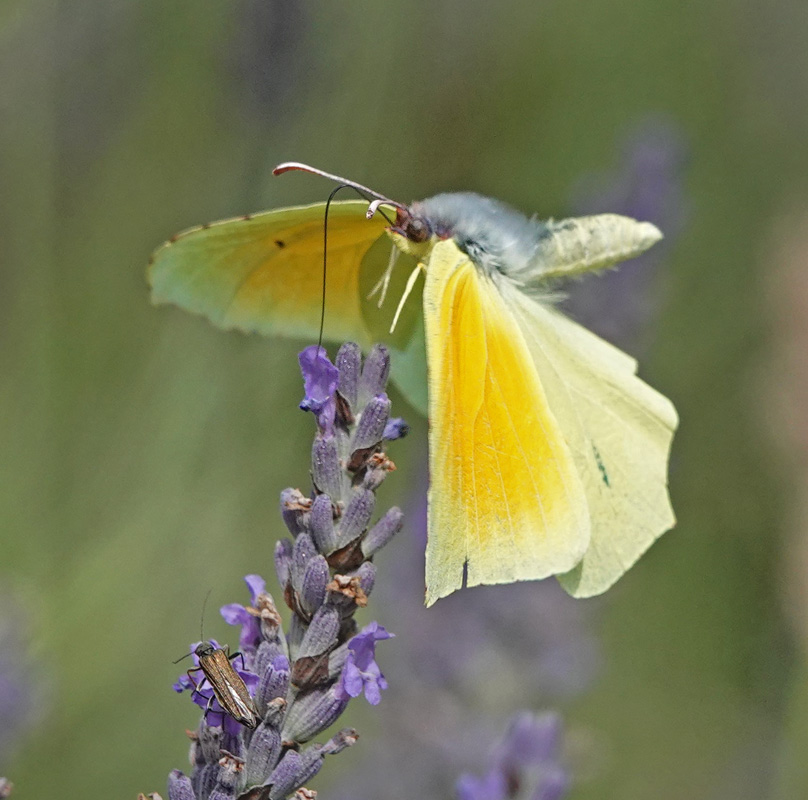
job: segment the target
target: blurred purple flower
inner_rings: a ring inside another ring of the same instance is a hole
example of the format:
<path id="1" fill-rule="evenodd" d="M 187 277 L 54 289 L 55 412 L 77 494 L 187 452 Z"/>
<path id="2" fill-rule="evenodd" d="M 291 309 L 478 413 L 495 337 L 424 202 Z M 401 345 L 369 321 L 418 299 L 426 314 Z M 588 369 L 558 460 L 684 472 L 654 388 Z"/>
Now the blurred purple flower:
<path id="1" fill-rule="evenodd" d="M 381 690 L 387 689 L 387 683 L 375 660 L 375 642 L 394 637 L 374 620 L 348 642 L 348 653 L 337 690 L 338 696 L 357 698 L 364 690 L 365 699 L 372 705 L 377 705 L 381 698 Z"/>
<path id="2" fill-rule="evenodd" d="M 17 746 L 22 742 L 22 734 L 34 721 L 40 708 L 39 686 L 26 658 L 27 618 L 24 607 L 4 591 L 0 596 L 0 762 L 5 762 Z"/>
<path id="3" fill-rule="evenodd" d="M 335 395 L 339 378 L 339 372 L 329 359 L 324 347 L 315 345 L 306 348 L 299 353 L 299 362 L 304 381 L 304 398 L 299 405 L 302 410 L 313 412 L 316 416 L 319 428 L 324 434 L 333 433 L 336 405 Z"/>
<path id="4" fill-rule="evenodd" d="M 455 593 L 428 610 L 422 604 L 426 535 L 426 465 L 413 471 L 423 476 L 421 485 L 413 488 L 413 508 L 407 515 L 412 535 L 394 540 L 396 580 L 383 582 L 376 590 L 386 608 L 396 608 L 396 640 L 407 644 L 384 672 L 396 689 L 395 695 L 385 699 L 386 717 L 385 734 L 363 744 L 361 767 L 331 792 L 335 800 L 367 796 L 382 800 L 396 800 L 402 796 L 450 796 L 455 776 L 476 759 L 482 759 L 516 707 L 541 706 L 580 694 L 591 682 L 601 667 L 601 653 L 593 627 L 601 606 L 597 600 L 584 603 L 568 596 L 555 581 L 534 581 L 501 586 L 481 586 Z M 423 708 L 432 710 L 427 721 Z"/>
<path id="5" fill-rule="evenodd" d="M 528 712 L 521 712 L 512 718 L 508 730 L 496 750 L 489 770 L 482 778 L 464 774 L 456 782 L 456 793 L 458 800 L 512 800 L 519 798 L 538 800 L 559 800 L 566 793 L 568 782 L 566 774 L 559 762 L 562 728 L 560 719 L 555 713 L 535 714 Z"/>
<path id="6" fill-rule="evenodd" d="M 456 784 L 456 795 L 459 800 L 507 800 L 505 777 L 497 770 L 492 770 L 482 777 L 465 774 L 460 777 Z"/>
<path id="7" fill-rule="evenodd" d="M 665 236 L 663 240 L 638 258 L 591 279 L 571 284 L 568 288 L 569 296 L 563 305 L 575 319 L 617 345 L 637 354 L 643 349 L 646 330 L 657 308 L 658 301 L 659 269 L 668 257 L 685 224 L 686 208 L 683 181 L 687 150 L 682 130 L 672 119 L 652 116 L 641 121 L 630 130 L 623 140 L 619 164 L 614 171 L 585 176 L 573 193 L 572 209 L 574 214 L 617 213 L 656 224 Z"/>

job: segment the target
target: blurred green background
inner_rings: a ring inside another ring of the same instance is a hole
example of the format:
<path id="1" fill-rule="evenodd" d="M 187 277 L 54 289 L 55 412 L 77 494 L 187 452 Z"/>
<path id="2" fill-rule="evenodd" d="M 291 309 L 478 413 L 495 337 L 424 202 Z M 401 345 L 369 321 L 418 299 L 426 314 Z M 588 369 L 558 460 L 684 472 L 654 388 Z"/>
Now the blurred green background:
<path id="1" fill-rule="evenodd" d="M 163 791 L 168 770 L 187 765 L 183 728 L 195 725 L 191 705 L 169 690 L 178 670 L 172 663 L 198 635 L 202 600 L 212 586 L 204 635 L 236 641 L 211 609 L 246 598 L 240 576 L 257 571 L 270 575 L 279 490 L 290 484 L 306 489 L 311 421 L 295 410 L 301 388 L 294 355 L 301 344 L 225 334 L 175 309 L 150 307 L 143 273 L 151 249 L 181 228 L 223 216 L 325 198 L 330 186 L 307 176 L 270 177 L 271 166 L 284 159 L 304 160 L 363 182 L 404 202 L 453 188 L 481 191 L 543 216 L 569 214 L 572 189 L 585 175 L 614 168 L 624 134 L 648 115 L 662 115 L 679 128 L 690 153 L 683 175 L 688 220 L 666 263 L 641 373 L 676 402 L 683 424 L 674 444 L 672 490 L 679 523 L 604 600 L 594 623 L 605 655 L 597 681 L 563 710 L 571 727 L 576 799 L 808 798 L 808 685 L 803 646 L 806 617 L 802 547 L 808 445 L 805 397 L 808 294 L 796 291 L 808 254 L 808 118 L 808 7 L 803 0 L 644 0 L 358 3 L 280 0 L 125 0 L 0 2 L 0 537 L 0 613 L 4 662 L 15 662 L 25 711 L 4 720 L 0 770 L 16 783 L 15 797 L 134 797 L 138 791 Z M 385 486 L 387 502 L 403 502 L 423 471 L 425 424 L 415 418 L 413 435 L 392 452 L 401 470 Z M 371 716 L 357 706 L 346 718 L 382 735 L 385 703 Z M 338 760 L 344 775 L 361 762 L 362 741 Z M 380 581 L 395 576 L 395 550 L 379 559 Z M 396 608 L 375 606 L 372 615 L 396 631 Z M 314 786 L 328 798 L 329 767 Z M 391 664 L 399 638 L 381 654 Z"/>

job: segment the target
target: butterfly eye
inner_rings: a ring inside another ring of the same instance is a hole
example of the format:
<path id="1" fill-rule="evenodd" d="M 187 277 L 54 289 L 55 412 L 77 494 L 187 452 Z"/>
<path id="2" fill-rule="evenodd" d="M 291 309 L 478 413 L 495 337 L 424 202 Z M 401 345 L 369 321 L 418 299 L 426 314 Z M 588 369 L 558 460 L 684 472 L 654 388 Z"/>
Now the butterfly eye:
<path id="1" fill-rule="evenodd" d="M 411 216 L 406 222 L 403 228 L 405 234 L 408 239 L 414 242 L 419 243 L 423 242 L 430 238 L 432 231 L 431 226 L 425 218 L 415 216 Z"/>

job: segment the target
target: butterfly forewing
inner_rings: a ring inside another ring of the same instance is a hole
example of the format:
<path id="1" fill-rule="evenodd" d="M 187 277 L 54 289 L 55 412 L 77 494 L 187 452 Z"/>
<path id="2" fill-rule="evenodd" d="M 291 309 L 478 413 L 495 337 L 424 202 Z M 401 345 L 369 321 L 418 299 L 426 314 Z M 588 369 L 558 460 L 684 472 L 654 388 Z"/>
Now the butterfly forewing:
<path id="1" fill-rule="evenodd" d="M 205 316 L 221 327 L 273 335 L 315 337 L 319 334 L 323 275 L 323 226 L 325 203 L 293 207 L 223 221 L 185 231 L 159 248 L 153 255 L 148 274 L 154 303 L 171 303 Z M 326 339 L 354 339 L 364 346 L 371 344 L 362 324 L 359 272 L 363 257 L 384 231 L 385 223 L 381 215 L 370 221 L 366 217 L 367 202 L 359 201 L 333 202 L 329 211 Z"/>
<path id="2" fill-rule="evenodd" d="M 426 571 L 427 605 L 461 587 L 465 565 L 468 585 L 542 578 L 570 570 L 581 560 L 589 541 L 589 516 L 586 497 L 573 460 L 547 400 L 521 332 L 492 280 L 484 276 L 450 239 L 436 245 L 429 258 L 424 295 L 427 348 L 430 377 L 430 503 Z"/>

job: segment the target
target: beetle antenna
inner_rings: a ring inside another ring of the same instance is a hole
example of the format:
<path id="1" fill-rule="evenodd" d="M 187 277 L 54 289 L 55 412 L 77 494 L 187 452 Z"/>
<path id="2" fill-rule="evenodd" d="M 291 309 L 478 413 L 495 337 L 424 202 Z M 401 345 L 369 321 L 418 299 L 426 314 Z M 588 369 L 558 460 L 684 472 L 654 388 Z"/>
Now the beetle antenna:
<path id="1" fill-rule="evenodd" d="M 200 622 L 200 640 L 204 641 L 203 626 L 204 628 L 204 616 L 207 603 L 209 598 L 212 591 L 212 586 L 208 591 L 203 602 L 202 612 Z"/>

